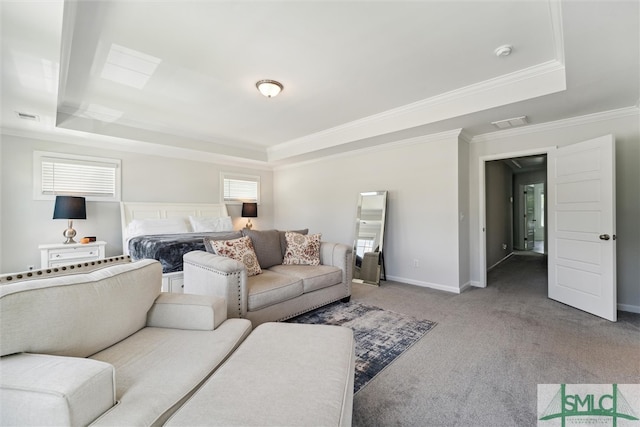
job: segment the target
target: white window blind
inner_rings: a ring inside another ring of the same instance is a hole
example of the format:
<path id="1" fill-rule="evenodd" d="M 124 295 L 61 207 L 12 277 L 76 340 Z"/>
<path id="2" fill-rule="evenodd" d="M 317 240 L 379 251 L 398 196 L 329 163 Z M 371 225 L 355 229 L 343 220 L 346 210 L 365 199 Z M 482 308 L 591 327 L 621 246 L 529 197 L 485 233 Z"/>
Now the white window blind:
<path id="1" fill-rule="evenodd" d="M 51 198 L 58 194 L 83 196 L 90 200 L 117 201 L 120 197 L 120 161 L 113 159 L 104 159 L 60 154 L 56 153 L 34 152 L 34 159 L 35 187 L 34 194 L 36 199 Z"/>
<path id="2" fill-rule="evenodd" d="M 224 202 L 259 202 L 260 181 L 258 176 L 238 175 L 231 175 L 222 173 L 223 192 Z"/>

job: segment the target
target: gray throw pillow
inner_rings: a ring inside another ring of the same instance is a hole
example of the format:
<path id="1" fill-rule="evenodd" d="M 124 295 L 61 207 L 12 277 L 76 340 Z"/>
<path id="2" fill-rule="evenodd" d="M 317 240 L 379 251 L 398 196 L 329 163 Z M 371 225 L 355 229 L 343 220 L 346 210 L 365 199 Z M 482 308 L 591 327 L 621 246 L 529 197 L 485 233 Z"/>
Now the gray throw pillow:
<path id="1" fill-rule="evenodd" d="M 216 232 L 209 235 L 203 238 L 204 245 L 207 252 L 216 253 L 213 246 L 211 245 L 210 241 L 227 240 L 231 240 L 236 239 L 242 237 L 242 233 L 239 231 L 235 231 L 231 232 Z"/>
<path id="2" fill-rule="evenodd" d="M 283 256 L 280 245 L 280 236 L 278 230 L 252 230 L 244 228 L 242 231 L 243 236 L 247 236 L 251 239 L 259 264 L 262 269 L 266 269 L 276 265 L 282 264 L 283 260 Z"/>
<path id="3" fill-rule="evenodd" d="M 308 234 L 308 227 L 307 229 L 297 230 L 289 230 L 279 231 L 280 237 L 280 244 L 281 256 L 282 254 L 281 260 L 283 260 L 287 250 L 287 244 L 285 234 L 287 231 L 301 234 L 306 235 Z"/>

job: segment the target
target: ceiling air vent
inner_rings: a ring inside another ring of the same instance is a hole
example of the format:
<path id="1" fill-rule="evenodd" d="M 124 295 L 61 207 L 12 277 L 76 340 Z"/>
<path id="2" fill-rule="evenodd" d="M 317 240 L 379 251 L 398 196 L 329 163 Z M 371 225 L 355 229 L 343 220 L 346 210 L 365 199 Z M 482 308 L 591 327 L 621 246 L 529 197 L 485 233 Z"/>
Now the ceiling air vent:
<path id="1" fill-rule="evenodd" d="M 38 121 L 39 121 L 39 116 L 37 115 L 21 112 L 16 111 L 17 116 L 21 119 L 27 120 Z"/>
<path id="2" fill-rule="evenodd" d="M 519 117 L 503 120 L 497 121 L 490 123 L 499 129 L 505 129 L 513 127 L 522 126 L 528 124 L 526 115 Z"/>

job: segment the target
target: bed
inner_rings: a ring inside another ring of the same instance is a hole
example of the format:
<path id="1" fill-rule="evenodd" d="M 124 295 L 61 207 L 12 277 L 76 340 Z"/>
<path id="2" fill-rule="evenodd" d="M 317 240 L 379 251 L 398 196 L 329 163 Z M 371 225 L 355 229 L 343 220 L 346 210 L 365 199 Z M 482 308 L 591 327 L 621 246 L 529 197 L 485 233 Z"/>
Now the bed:
<path id="1" fill-rule="evenodd" d="M 203 237 L 222 233 L 206 227 L 214 223 L 228 231 L 231 226 L 231 219 L 228 215 L 226 205 L 219 204 L 156 203 L 140 202 L 120 202 L 121 214 L 123 254 L 132 256 L 132 259 L 149 258 L 157 259 L 162 264 L 163 270 L 162 291 L 181 293 L 183 288 L 182 255 L 193 250 L 204 250 Z"/>

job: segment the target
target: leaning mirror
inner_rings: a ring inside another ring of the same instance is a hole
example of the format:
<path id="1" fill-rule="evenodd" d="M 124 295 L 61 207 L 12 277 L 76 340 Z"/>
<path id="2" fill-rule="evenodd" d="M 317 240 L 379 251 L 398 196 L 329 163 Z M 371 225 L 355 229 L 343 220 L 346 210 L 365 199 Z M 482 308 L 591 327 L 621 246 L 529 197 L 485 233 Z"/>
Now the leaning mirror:
<path id="1" fill-rule="evenodd" d="M 384 269 L 383 242 L 387 199 L 387 191 L 373 191 L 359 193 L 355 225 L 354 255 L 353 282 L 379 285 L 381 277 L 386 280 Z"/>

